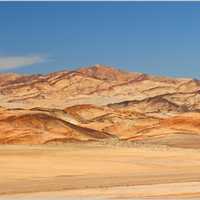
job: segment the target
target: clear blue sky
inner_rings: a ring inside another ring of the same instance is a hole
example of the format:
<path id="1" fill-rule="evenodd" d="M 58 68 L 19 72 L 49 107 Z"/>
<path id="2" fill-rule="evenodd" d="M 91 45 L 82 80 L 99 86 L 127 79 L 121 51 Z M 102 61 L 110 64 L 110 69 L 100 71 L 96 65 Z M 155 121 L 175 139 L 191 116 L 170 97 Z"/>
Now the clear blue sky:
<path id="1" fill-rule="evenodd" d="M 10 71 L 26 73 L 46 73 L 52 71 L 67 69 L 99 63 L 118 67 L 126 70 L 165 75 L 197 77 L 200 78 L 200 2 L 187 3 L 181 2 L 156 3 L 144 2 L 56 2 L 0 2 L 0 72 Z"/>

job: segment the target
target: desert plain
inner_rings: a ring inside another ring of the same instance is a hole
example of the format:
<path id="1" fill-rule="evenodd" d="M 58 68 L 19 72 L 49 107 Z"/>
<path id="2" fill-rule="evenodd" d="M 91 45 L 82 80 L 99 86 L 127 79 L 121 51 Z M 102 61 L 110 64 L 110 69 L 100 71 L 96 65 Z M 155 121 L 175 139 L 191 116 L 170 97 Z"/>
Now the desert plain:
<path id="1" fill-rule="evenodd" d="M 143 145 L 121 146 L 94 144 L 74 145 L 76 144 L 67 144 L 63 145 L 47 145 L 43 146 L 11 145 L 1 146 L 0 159 L 1 166 L 0 177 L 0 199 L 97 199 L 178 199 L 200 199 L 200 170 L 200 157 L 199 150 L 175 148 L 171 148 L 164 146 Z"/>

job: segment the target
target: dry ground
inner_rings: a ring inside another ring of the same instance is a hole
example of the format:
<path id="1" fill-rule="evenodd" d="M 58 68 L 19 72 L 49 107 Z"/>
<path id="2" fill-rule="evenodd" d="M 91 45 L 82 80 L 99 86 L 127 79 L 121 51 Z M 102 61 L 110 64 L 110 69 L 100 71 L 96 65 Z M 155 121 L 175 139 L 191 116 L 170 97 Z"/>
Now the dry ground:
<path id="1" fill-rule="evenodd" d="M 63 199 L 81 199 L 84 197 L 94 200 L 96 196 L 101 199 L 141 199 L 145 198 L 162 199 L 181 199 L 185 198 L 190 199 L 200 199 L 200 151 L 196 149 L 166 148 L 166 147 L 138 145 L 131 147 L 115 147 L 107 145 L 103 146 L 94 144 L 90 145 L 70 144 L 64 145 L 47 145 L 39 146 L 17 145 L 4 145 L 0 146 L 0 200 L 5 199 Z"/>

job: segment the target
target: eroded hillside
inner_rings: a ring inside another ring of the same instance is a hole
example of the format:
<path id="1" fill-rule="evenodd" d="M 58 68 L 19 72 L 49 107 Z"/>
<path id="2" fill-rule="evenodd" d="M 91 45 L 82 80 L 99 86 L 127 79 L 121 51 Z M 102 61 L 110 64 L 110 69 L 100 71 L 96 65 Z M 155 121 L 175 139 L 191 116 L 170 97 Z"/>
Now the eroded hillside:
<path id="1" fill-rule="evenodd" d="M 173 78 L 149 75 L 140 73 L 126 72 L 113 68 L 101 65 L 97 65 L 90 67 L 82 68 L 72 71 L 64 71 L 43 75 L 0 74 L 0 143 L 5 144 L 23 143 L 24 144 L 41 144 L 53 142 L 79 142 L 104 140 L 113 138 L 125 141 L 132 141 L 162 144 L 198 148 L 200 143 L 200 81 L 187 78 Z"/>

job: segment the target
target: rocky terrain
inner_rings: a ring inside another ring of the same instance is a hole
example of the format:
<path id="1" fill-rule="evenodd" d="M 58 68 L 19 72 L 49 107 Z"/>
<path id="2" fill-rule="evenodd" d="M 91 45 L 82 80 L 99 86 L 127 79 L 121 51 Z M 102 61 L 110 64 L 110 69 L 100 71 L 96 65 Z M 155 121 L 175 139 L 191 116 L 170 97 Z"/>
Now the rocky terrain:
<path id="1" fill-rule="evenodd" d="M 73 71 L 63 71 L 52 73 L 45 75 L 36 75 L 8 74 L 4 73 L 0 74 L 0 144 L 38 144 L 72 142 L 89 142 L 111 140 L 120 140 L 130 142 L 139 142 L 169 145 L 179 147 L 185 147 L 200 148 L 200 81 L 187 78 L 174 78 L 150 75 L 139 73 L 122 71 L 118 69 L 101 65 L 81 68 Z"/>

